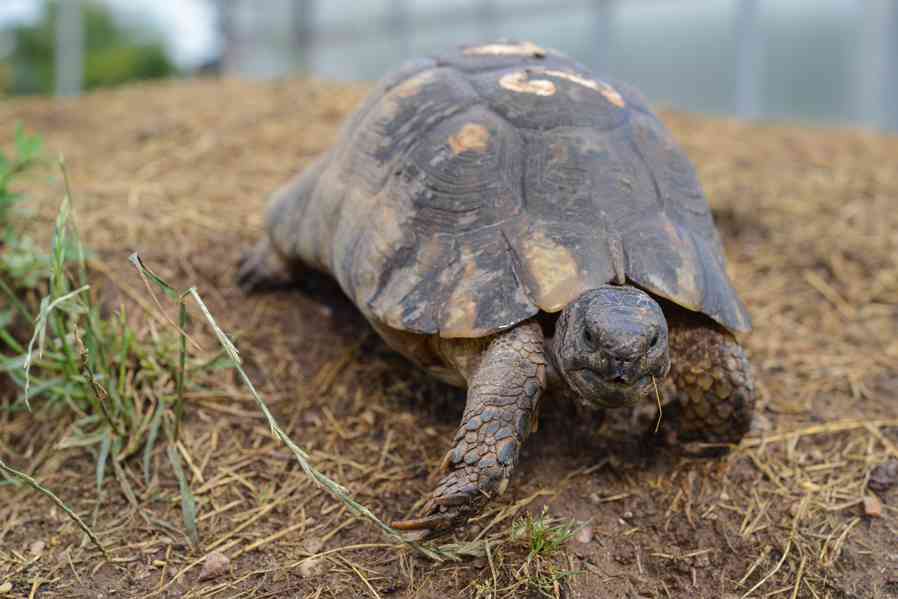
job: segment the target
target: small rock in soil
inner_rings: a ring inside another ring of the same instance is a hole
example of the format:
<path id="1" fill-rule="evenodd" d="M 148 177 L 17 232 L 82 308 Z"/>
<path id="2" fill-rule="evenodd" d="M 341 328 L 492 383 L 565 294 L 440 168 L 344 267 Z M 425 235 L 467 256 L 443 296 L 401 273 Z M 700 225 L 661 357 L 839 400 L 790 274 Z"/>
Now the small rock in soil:
<path id="1" fill-rule="evenodd" d="M 898 482 L 898 459 L 892 458 L 885 462 L 876 466 L 872 471 L 868 483 L 869 488 L 878 492 L 883 492 L 888 490 Z"/>
<path id="2" fill-rule="evenodd" d="M 588 525 L 581 528 L 577 533 L 575 539 L 578 543 L 587 544 L 591 542 L 593 538 L 593 528 Z"/>
<path id="3" fill-rule="evenodd" d="M 0 595 L 6 594 L 12 591 L 13 586 L 12 583 L 7 581 L 6 583 L 0 584 Z"/>
<path id="4" fill-rule="evenodd" d="M 304 560 L 299 566 L 299 574 L 304 578 L 308 578 L 322 574 L 327 570 L 325 558 L 319 557 L 315 557 Z"/>
<path id="5" fill-rule="evenodd" d="M 211 579 L 219 576 L 227 570 L 230 563 L 230 559 L 222 553 L 217 551 L 209 554 L 205 559 L 199 576 L 199 580 L 203 581 Z"/>
<path id="6" fill-rule="evenodd" d="M 877 518 L 881 517 L 882 511 L 882 504 L 878 497 L 874 495 L 868 495 L 864 497 L 863 502 L 864 514 L 868 517 L 873 518 Z"/>
<path id="7" fill-rule="evenodd" d="M 30 551 L 33 557 L 38 557 L 42 554 L 44 550 L 46 545 L 44 541 L 34 541 L 30 546 Z"/>

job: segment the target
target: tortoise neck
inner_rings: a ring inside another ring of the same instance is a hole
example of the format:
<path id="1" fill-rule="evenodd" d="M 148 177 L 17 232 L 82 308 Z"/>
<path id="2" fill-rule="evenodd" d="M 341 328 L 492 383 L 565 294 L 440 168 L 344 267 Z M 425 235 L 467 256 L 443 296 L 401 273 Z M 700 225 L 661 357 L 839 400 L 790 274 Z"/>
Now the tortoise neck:
<path id="1" fill-rule="evenodd" d="M 546 372 L 547 388 L 554 390 L 561 390 L 567 386 L 561 374 L 555 352 L 555 337 L 547 337 L 544 338 L 544 352 L 546 359 L 546 364 L 547 368 Z"/>

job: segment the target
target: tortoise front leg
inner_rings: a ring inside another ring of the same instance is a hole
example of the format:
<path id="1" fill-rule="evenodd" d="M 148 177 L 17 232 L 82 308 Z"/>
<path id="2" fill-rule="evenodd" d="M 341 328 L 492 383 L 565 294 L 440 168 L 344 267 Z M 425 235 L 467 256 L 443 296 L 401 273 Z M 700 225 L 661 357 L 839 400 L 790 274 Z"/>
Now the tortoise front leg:
<path id="1" fill-rule="evenodd" d="M 698 442 L 718 446 L 707 448 L 703 455 L 723 453 L 730 445 L 737 444 L 749 430 L 756 400 L 754 384 L 749 362 L 743 349 L 729 332 L 702 315 L 680 312 L 668 318 L 671 361 L 670 379 L 675 389 L 675 400 L 669 407 L 679 442 Z"/>
<path id="2" fill-rule="evenodd" d="M 457 527 L 477 513 L 489 499 L 504 492 L 517 461 L 522 444 L 534 426 L 539 400 L 546 383 L 546 365 L 542 332 L 538 324 L 530 322 L 522 324 L 496 337 L 489 343 L 478 360 L 474 360 L 468 380 L 467 402 L 461 424 L 454 438 L 453 446 L 444 459 L 440 468 L 447 471 L 423 507 L 423 518 L 393 523 L 396 528 L 404 530 L 422 530 L 426 536 L 433 536 Z M 459 366 L 464 370 L 463 361 L 458 361 Z"/>

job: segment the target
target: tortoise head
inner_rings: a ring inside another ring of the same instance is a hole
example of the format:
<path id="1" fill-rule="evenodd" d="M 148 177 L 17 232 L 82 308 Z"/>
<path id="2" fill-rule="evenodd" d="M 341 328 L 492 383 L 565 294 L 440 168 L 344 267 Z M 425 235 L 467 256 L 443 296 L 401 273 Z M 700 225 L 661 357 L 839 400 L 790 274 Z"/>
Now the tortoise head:
<path id="1" fill-rule="evenodd" d="M 594 408 L 618 407 L 635 403 L 654 392 L 654 377 L 659 379 L 665 377 L 670 367 L 668 348 L 668 330 L 665 317 L 659 304 L 643 291 L 631 286 L 604 285 L 585 292 L 563 310 L 557 322 L 552 351 L 555 364 L 563 378 L 584 405 Z"/>

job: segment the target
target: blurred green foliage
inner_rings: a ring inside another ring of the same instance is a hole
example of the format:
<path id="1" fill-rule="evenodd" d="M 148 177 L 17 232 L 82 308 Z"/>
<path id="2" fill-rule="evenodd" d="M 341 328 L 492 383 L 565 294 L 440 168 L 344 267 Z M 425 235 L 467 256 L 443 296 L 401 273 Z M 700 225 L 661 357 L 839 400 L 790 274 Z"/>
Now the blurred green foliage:
<path id="1" fill-rule="evenodd" d="M 162 78 L 174 75 L 176 70 L 160 41 L 151 32 L 134 30 L 124 26 L 114 19 L 107 8 L 96 2 L 85 0 L 82 5 L 82 13 L 84 32 L 84 63 L 83 88 L 87 90 L 139 80 Z M 14 49 L 7 62 L 6 73 L 0 73 L 0 93 L 19 94 L 48 94 L 54 92 L 55 71 L 54 58 L 58 1 L 49 1 L 42 19 L 35 24 L 16 27 L 13 31 Z"/>

